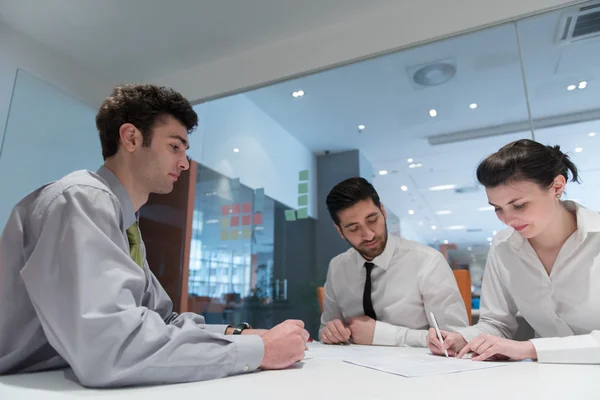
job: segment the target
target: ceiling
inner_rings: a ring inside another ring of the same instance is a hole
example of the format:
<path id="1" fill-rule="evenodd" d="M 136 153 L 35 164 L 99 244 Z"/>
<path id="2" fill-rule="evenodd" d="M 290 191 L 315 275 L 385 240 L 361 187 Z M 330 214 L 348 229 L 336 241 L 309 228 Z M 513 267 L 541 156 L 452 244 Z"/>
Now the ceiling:
<path id="1" fill-rule="evenodd" d="M 240 51 L 291 37 L 316 28 L 326 26 L 380 5 L 393 2 L 389 0 L 372 0 L 368 2 L 357 0 L 251 0 L 246 1 L 226 0 L 181 0 L 170 2 L 158 0 L 44 0 L 0 0 L 0 21 L 31 38 L 41 43 L 112 82 L 148 80 L 192 65 L 216 60 Z"/>
<path id="2" fill-rule="evenodd" d="M 460 249 L 477 248 L 476 256 L 485 256 L 489 238 L 503 227 L 492 211 L 479 211 L 488 204 L 484 190 L 476 184 L 474 173 L 477 165 L 483 158 L 513 140 L 532 137 L 541 142 L 561 146 L 582 170 L 583 185 L 568 185 L 568 195 L 599 211 L 600 201 L 596 193 L 600 185 L 600 165 L 596 160 L 600 145 L 600 37 L 560 45 L 556 40 L 563 16 L 573 8 L 543 14 L 519 21 L 439 41 L 347 66 L 263 88 L 245 94 L 251 101 L 315 153 L 360 149 L 371 162 L 375 171 L 386 170 L 388 175 L 375 174 L 373 181 L 386 206 L 410 224 L 411 229 L 426 243 L 456 242 Z M 442 61 L 456 65 L 456 76 L 441 85 L 426 87 L 415 84 L 409 72 L 417 67 Z M 453 185 L 468 192 L 459 194 L 452 190 L 431 191 L 429 187 Z M 432 145 L 435 140 L 461 137 L 482 138 Z M 470 262 L 470 252 L 454 252 L 459 262 Z M 587 88 L 568 91 L 567 86 L 587 81 Z M 409 158 L 423 167 L 409 169 Z M 301 89 L 306 95 L 296 98 L 290 94 Z M 429 114 L 430 108 L 438 111 L 434 119 Z M 365 125 L 365 130 L 359 133 L 358 125 Z M 598 132 L 596 137 L 587 136 L 591 132 Z M 581 145 L 583 152 L 574 152 Z M 479 106 L 471 110 L 471 103 Z"/>

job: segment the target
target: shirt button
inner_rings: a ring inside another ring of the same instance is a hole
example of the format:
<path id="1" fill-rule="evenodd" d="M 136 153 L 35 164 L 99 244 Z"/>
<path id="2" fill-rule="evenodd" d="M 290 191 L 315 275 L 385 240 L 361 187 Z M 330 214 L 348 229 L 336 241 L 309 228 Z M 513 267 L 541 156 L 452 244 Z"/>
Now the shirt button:
<path id="1" fill-rule="evenodd" d="M 248 365 L 245 365 L 243 369 L 244 372 L 247 372 L 249 369 Z"/>

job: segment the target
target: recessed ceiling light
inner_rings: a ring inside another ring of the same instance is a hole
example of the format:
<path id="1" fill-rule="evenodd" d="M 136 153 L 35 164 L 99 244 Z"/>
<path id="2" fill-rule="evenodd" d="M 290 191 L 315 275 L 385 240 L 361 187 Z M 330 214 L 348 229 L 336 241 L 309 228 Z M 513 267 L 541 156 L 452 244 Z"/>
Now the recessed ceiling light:
<path id="1" fill-rule="evenodd" d="M 233 151 L 233 152 L 238 153 L 239 151 L 239 149 L 238 148 L 234 148 Z"/>
<path id="2" fill-rule="evenodd" d="M 478 105 L 477 103 L 471 103 L 469 107 L 471 108 L 469 109 L 475 109 L 479 106 Z"/>
<path id="3" fill-rule="evenodd" d="M 413 163 L 409 165 L 409 168 L 418 168 L 422 167 L 422 164 L 420 163 Z"/>
<path id="4" fill-rule="evenodd" d="M 436 214 L 439 215 L 448 215 L 452 214 L 452 211 L 448 210 L 440 210 L 442 211 L 437 211 Z"/>
<path id="5" fill-rule="evenodd" d="M 444 244 L 448 244 L 450 242 L 448 240 L 444 240 Z"/>
<path id="6" fill-rule="evenodd" d="M 431 191 L 435 191 L 450 190 L 455 189 L 456 186 L 454 185 L 441 185 L 439 186 L 430 187 L 429 190 Z"/>
<path id="7" fill-rule="evenodd" d="M 298 97 L 302 97 L 305 94 L 303 90 L 298 90 L 300 91 L 296 91 L 292 93 L 292 96 L 296 98 Z"/>
<path id="8" fill-rule="evenodd" d="M 436 230 L 438 228 L 434 225 L 432 225 L 431 228 L 432 230 Z"/>
<path id="9" fill-rule="evenodd" d="M 472 247 L 468 247 L 467 250 L 470 251 L 472 250 Z M 473 253 L 472 256 L 474 256 Z"/>
<path id="10" fill-rule="evenodd" d="M 388 173 L 388 171 L 386 170 L 380 170 L 379 173 L 379 175 L 387 175 Z"/>
<path id="11" fill-rule="evenodd" d="M 596 135 L 596 133 L 595 132 L 591 132 L 587 135 L 591 137 L 597 136 Z"/>
<path id="12" fill-rule="evenodd" d="M 409 163 L 413 163 L 414 160 L 411 158 L 410 158 L 406 161 Z"/>
<path id="13" fill-rule="evenodd" d="M 410 209 L 412 210 L 408 210 L 409 215 L 414 215 L 415 211 L 414 213 L 414 210 Z"/>
<path id="14" fill-rule="evenodd" d="M 456 225 L 454 226 L 450 226 L 446 227 L 446 229 L 451 230 L 465 230 L 466 228 L 466 226 L 464 225 Z"/>
<path id="15" fill-rule="evenodd" d="M 494 239 L 492 237 L 488 237 L 487 240 L 488 241 L 490 242 Z"/>
<path id="16" fill-rule="evenodd" d="M 435 109 L 431 109 L 429 112 L 430 117 L 436 117 L 437 115 L 437 111 Z"/>
<path id="17" fill-rule="evenodd" d="M 585 89 L 587 86 L 587 82 L 585 81 L 581 81 L 578 86 L 579 89 Z"/>
<path id="18" fill-rule="evenodd" d="M 496 209 L 492 206 L 486 206 L 485 207 L 481 207 L 480 206 L 479 211 L 493 211 Z"/>
<path id="19" fill-rule="evenodd" d="M 366 128 L 365 125 L 359 125 L 358 127 L 359 131 L 362 131 Z"/>
<path id="20" fill-rule="evenodd" d="M 401 190 L 405 192 L 408 190 L 407 186 L 403 185 L 402 187 L 401 185 Z"/>
<path id="21" fill-rule="evenodd" d="M 575 85 L 569 85 L 567 88 L 568 91 L 572 91 L 576 89 L 578 87 Z"/>
<path id="22" fill-rule="evenodd" d="M 579 153 L 582 152 L 583 148 L 581 147 L 576 147 L 575 150 L 575 152 Z"/>

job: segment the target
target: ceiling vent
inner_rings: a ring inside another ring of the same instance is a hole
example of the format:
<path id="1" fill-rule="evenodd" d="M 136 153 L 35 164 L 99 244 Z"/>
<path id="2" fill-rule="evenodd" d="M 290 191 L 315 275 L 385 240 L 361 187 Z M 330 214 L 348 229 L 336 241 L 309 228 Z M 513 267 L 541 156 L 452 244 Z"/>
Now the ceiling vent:
<path id="1" fill-rule="evenodd" d="M 558 40 L 559 44 L 566 44 L 595 37 L 600 35 L 600 2 L 596 2 L 586 6 L 573 9 L 574 11 L 570 12 L 562 17 L 560 23 L 558 31 Z"/>

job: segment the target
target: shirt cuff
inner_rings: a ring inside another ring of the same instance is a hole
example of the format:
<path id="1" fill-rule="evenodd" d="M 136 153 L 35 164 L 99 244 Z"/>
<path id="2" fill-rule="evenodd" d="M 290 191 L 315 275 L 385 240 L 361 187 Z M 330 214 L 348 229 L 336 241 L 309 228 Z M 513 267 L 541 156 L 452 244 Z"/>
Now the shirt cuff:
<path id="1" fill-rule="evenodd" d="M 461 334 L 466 341 L 469 342 L 477 337 L 483 333 L 480 329 L 475 326 L 471 326 L 457 330 L 457 333 Z"/>
<path id="2" fill-rule="evenodd" d="M 380 321 L 376 321 L 373 340 L 373 345 L 396 346 L 396 337 L 398 328 L 396 326 Z"/>
<path id="3" fill-rule="evenodd" d="M 412 347 L 427 347 L 427 336 L 428 330 L 407 329 L 405 340 L 405 345 Z"/>
<path id="4" fill-rule="evenodd" d="M 599 346 L 598 342 L 590 335 L 577 335 L 579 336 L 530 339 L 536 351 L 538 363 L 559 363 L 594 364 L 599 362 L 593 359 L 594 352 Z"/>
<path id="5" fill-rule="evenodd" d="M 205 331 L 216 334 L 225 334 L 226 330 L 230 325 L 214 325 L 208 324 L 204 326 Z"/>
<path id="6" fill-rule="evenodd" d="M 259 335 L 236 335 L 232 336 L 228 336 L 228 339 L 235 343 L 237 354 L 236 360 L 231 374 L 247 373 L 256 370 L 260 365 L 264 357 L 264 343 L 262 339 Z"/>

